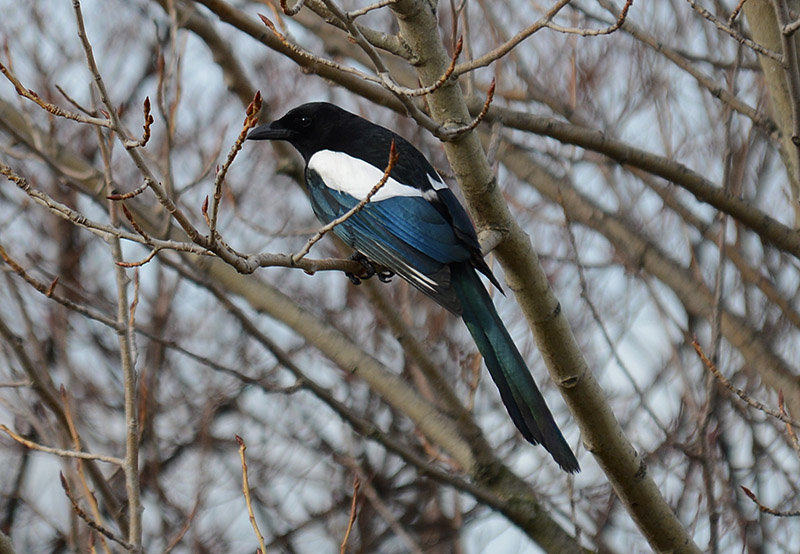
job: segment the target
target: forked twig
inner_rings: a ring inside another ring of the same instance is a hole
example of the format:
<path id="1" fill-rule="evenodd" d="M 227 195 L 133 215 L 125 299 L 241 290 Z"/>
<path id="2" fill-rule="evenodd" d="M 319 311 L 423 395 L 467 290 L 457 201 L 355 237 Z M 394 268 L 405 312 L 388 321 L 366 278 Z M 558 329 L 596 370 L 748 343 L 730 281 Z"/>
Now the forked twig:
<path id="1" fill-rule="evenodd" d="M 563 27 L 551 21 L 547 21 L 546 26 L 551 29 L 562 33 L 579 35 L 585 37 L 590 37 L 606 35 L 610 34 L 618 30 L 624 23 L 627 17 L 629 10 L 633 4 L 633 0 L 627 0 L 614 24 L 602 29 L 587 29 Z"/>
<path id="2" fill-rule="evenodd" d="M 486 116 L 493 100 L 496 86 L 496 82 L 493 78 L 487 93 L 487 97 L 481 110 L 477 116 L 468 124 L 454 129 L 447 129 L 439 134 L 438 133 L 437 138 L 451 141 L 475 129 Z"/>
<path id="3" fill-rule="evenodd" d="M 744 4 L 747 0 L 739 0 L 737 5 L 731 13 L 728 20 L 728 26 L 732 26 L 735 20 L 741 11 Z"/>
<path id="4" fill-rule="evenodd" d="M 308 240 L 306 244 L 301 251 L 291 256 L 292 262 L 296 263 L 308 254 L 312 246 L 317 242 L 322 239 L 324 235 L 338 225 L 344 222 L 360 211 L 385 184 L 388 180 L 391 173 L 397 162 L 399 155 L 396 150 L 394 139 L 390 146 L 389 161 L 379 182 L 369 191 L 365 197 L 343 215 L 337 218 L 320 228 L 316 234 Z"/>
<path id="5" fill-rule="evenodd" d="M 380 72 L 379 75 L 384 86 L 396 94 L 411 97 L 417 97 L 429 94 L 437 90 L 443 86 L 453 74 L 455 70 L 457 61 L 463 49 L 463 37 L 459 37 L 452 55 L 450 64 L 446 70 L 438 80 L 431 85 L 414 89 L 402 86 L 396 83 L 389 72 Z"/>
<path id="6" fill-rule="evenodd" d="M 15 86 L 16 93 L 32 101 L 51 114 L 59 117 L 93 125 L 109 128 L 113 128 L 113 124 L 110 119 L 94 117 L 73 112 L 64 109 L 43 99 L 36 93 L 26 88 L 6 66 L 0 63 L 0 72 Z"/>

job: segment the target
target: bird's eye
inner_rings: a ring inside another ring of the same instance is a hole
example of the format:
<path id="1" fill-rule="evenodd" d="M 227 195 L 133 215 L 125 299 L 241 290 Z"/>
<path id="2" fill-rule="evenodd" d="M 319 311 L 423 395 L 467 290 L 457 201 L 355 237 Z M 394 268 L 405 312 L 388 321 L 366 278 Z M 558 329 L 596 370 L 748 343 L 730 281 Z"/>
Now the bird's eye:
<path id="1" fill-rule="evenodd" d="M 307 117 L 308 116 L 304 116 L 299 119 L 299 125 L 304 128 L 306 128 L 310 126 L 312 122 L 311 118 Z"/>

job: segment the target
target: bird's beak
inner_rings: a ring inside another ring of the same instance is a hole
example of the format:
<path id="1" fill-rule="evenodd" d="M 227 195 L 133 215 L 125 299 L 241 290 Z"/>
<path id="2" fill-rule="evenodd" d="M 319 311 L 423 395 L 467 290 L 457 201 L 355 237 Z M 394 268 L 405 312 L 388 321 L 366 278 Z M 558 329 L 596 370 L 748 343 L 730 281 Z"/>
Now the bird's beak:
<path id="1" fill-rule="evenodd" d="M 272 122 L 272 123 L 261 125 L 253 129 L 247 136 L 247 140 L 289 140 L 293 134 L 291 130 L 283 128 L 274 127 L 277 122 Z"/>

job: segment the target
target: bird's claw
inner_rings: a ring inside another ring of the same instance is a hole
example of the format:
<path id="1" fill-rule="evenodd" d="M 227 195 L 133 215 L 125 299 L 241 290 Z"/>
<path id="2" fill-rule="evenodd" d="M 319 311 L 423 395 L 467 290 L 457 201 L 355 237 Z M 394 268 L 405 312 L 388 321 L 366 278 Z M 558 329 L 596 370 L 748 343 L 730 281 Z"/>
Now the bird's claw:
<path id="1" fill-rule="evenodd" d="M 395 273 L 389 270 L 384 270 L 386 271 L 381 271 L 377 272 L 377 276 L 380 281 L 384 283 L 392 282 L 391 281 L 392 277 L 396 274 Z"/>
<path id="2" fill-rule="evenodd" d="M 349 272 L 345 272 L 346 277 L 355 285 L 359 285 L 362 283 L 362 279 L 361 279 L 354 274 Z"/>

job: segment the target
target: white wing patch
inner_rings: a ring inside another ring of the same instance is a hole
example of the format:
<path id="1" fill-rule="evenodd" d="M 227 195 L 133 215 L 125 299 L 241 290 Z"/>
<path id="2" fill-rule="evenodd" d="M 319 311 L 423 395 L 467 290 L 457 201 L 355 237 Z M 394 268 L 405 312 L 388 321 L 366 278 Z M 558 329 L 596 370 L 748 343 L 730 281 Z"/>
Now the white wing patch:
<path id="1" fill-rule="evenodd" d="M 437 174 L 435 178 L 429 174 L 427 176 L 430 183 L 433 189 L 436 190 L 447 188 L 447 186 L 444 182 L 442 178 Z"/>
<path id="2" fill-rule="evenodd" d="M 317 172 L 329 188 L 348 194 L 361 201 L 383 177 L 383 171 L 364 161 L 344 153 L 327 150 L 321 150 L 312 155 L 308 163 L 308 168 Z M 422 192 L 414 187 L 404 185 L 390 177 L 381 188 L 370 200 L 377 201 L 399 196 L 422 196 Z"/>

